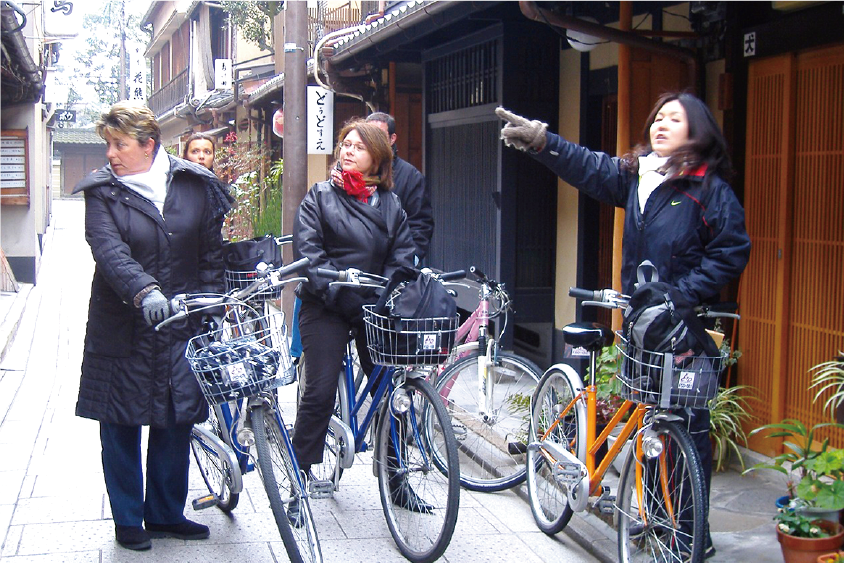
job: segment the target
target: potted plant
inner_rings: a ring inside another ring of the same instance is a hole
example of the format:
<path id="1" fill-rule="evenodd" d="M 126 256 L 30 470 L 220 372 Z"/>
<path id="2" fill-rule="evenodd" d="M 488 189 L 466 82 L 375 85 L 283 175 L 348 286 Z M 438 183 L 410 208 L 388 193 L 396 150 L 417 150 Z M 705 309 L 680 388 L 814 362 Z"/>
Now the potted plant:
<path id="1" fill-rule="evenodd" d="M 784 509 L 809 516 L 813 519 L 839 520 L 839 513 L 844 507 L 844 450 L 830 447 L 828 437 L 819 443 L 815 438 L 816 432 L 825 427 L 844 428 L 844 425 L 830 422 L 817 424 L 809 428 L 796 419 L 786 419 L 781 422 L 763 426 L 753 430 L 750 436 L 769 430 L 768 438 L 785 437 L 784 452 L 773 458 L 772 463 L 759 463 L 744 472 L 762 468 L 774 469 L 789 477 L 787 484 L 789 503 Z"/>
<path id="2" fill-rule="evenodd" d="M 598 435 L 605 429 L 624 401 L 621 395 L 621 381 L 616 377 L 621 368 L 622 356 L 617 346 L 614 344 L 603 349 L 596 359 L 596 431 Z M 616 435 L 610 435 L 608 439 L 596 453 L 596 465 L 599 465 L 616 439 Z M 615 458 L 613 465 L 620 471 L 627 451 L 623 452 Z M 587 367 L 587 377 L 589 377 L 589 371 Z"/>
<path id="3" fill-rule="evenodd" d="M 836 552 L 828 553 L 818 556 L 817 563 L 844 563 L 844 551 L 838 551 Z"/>
<path id="4" fill-rule="evenodd" d="M 751 416 L 748 410 L 748 403 L 749 397 L 741 395 L 752 389 L 748 386 L 740 385 L 728 388 L 719 388 L 718 394 L 710 402 L 710 436 L 713 446 L 713 467 L 716 472 L 726 470 L 732 455 L 736 456 L 744 471 L 745 466 L 739 445 L 747 445 L 747 437 L 742 424 L 750 421 Z"/>
<path id="5" fill-rule="evenodd" d="M 840 523 L 823 520 L 818 520 L 787 509 L 780 509 L 775 518 L 777 522 L 777 537 L 780 544 L 785 563 L 814 563 L 818 561 L 818 557 L 838 549 L 844 542 L 844 528 Z"/>
<path id="6" fill-rule="evenodd" d="M 824 412 L 830 409 L 835 413 L 835 420 L 840 423 L 844 421 L 844 376 L 844 352 L 839 351 L 838 359 L 819 364 L 810 368 L 812 383 L 809 389 L 817 389 L 813 402 L 821 398 L 830 389 L 832 393 L 826 400 L 823 407 Z"/>

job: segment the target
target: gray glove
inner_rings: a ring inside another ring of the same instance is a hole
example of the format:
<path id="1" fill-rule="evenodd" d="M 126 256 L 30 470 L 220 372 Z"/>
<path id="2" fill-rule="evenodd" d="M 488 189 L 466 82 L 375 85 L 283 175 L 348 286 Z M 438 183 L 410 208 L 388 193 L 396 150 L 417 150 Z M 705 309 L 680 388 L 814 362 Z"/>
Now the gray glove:
<path id="1" fill-rule="evenodd" d="M 547 124 L 536 120 L 530 121 L 523 117 L 515 114 L 499 106 L 495 111 L 496 115 L 506 123 L 500 134 L 501 139 L 504 141 L 505 145 L 524 151 L 540 152 L 545 147 Z"/>
<path id="2" fill-rule="evenodd" d="M 145 296 L 141 302 L 141 307 L 143 314 L 145 320 L 149 326 L 155 326 L 171 316 L 170 302 L 159 289 L 154 289 Z"/>

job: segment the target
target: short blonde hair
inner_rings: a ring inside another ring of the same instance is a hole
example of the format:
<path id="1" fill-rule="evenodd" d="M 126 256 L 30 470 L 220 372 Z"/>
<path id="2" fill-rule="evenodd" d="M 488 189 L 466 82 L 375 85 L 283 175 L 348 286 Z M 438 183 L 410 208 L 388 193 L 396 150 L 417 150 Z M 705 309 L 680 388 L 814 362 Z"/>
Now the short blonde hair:
<path id="1" fill-rule="evenodd" d="M 95 126 L 96 133 L 103 138 L 106 133 L 112 136 L 116 133 L 128 136 L 138 141 L 142 146 L 153 138 L 156 151 L 160 145 L 161 134 L 159 125 L 153 112 L 147 107 L 133 102 L 121 101 L 111 106 L 109 110 L 101 115 Z"/>

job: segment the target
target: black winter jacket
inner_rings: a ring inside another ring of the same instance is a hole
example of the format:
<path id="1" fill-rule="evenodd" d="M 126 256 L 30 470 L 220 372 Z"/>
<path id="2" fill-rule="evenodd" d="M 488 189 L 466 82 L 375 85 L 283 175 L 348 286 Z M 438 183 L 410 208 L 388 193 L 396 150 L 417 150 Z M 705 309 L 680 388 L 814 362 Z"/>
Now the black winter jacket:
<path id="1" fill-rule="evenodd" d="M 91 248 L 95 263 L 82 365 L 82 375 L 76 411 L 76 415 L 110 423 L 161 427 L 202 421 L 207 415 L 207 405 L 184 356 L 187 340 L 194 335 L 196 327 L 185 321 L 175 322 L 158 332 L 146 325 L 140 309 L 134 306 L 133 300 L 140 290 L 152 283 L 158 284 L 166 297 L 182 292 L 221 291 L 225 289 L 221 254 L 223 217 L 231 202 L 227 187 L 205 168 L 170 156 L 170 169 L 163 218 L 152 203 L 127 187 L 106 167 L 90 174 L 75 187 L 74 193 L 84 192 L 86 206 L 86 239 Z"/>
<path id="2" fill-rule="evenodd" d="M 745 228 L 744 211 L 729 185 L 717 175 L 689 174 L 667 179 L 649 196 L 642 214 L 638 202 L 638 175 L 622 168 L 620 159 L 586 149 L 549 132 L 545 148 L 533 157 L 547 166 L 565 181 L 596 199 L 626 209 L 623 236 L 622 282 L 624 294 L 631 294 L 636 280 L 636 269 L 643 260 L 650 260 L 656 266 L 661 280 L 675 285 L 692 305 L 715 300 L 723 287 L 742 273 L 748 261 L 751 244 Z"/>
<path id="3" fill-rule="evenodd" d="M 311 261 L 307 271 L 308 282 L 297 287 L 297 295 L 304 301 L 319 301 L 332 311 L 348 316 L 350 305 L 360 304 L 362 289 L 328 286 L 332 280 L 316 275 L 317 268 L 336 270 L 352 268 L 388 277 L 399 267 L 412 265 L 414 246 L 406 215 L 397 196 L 389 191 L 379 189 L 379 204 L 375 206 L 358 201 L 327 180 L 314 185 L 303 199 L 297 212 L 293 235 L 294 254 L 296 258 L 307 257 Z M 373 301 L 374 292 L 367 292 L 364 301 Z"/>
<path id="4" fill-rule="evenodd" d="M 407 215 L 411 233 L 416 250 L 416 255 L 421 261 L 427 254 L 434 229 L 434 221 L 429 189 L 423 176 L 413 165 L 397 156 L 393 160 L 393 187 L 392 192 L 398 196 Z"/>

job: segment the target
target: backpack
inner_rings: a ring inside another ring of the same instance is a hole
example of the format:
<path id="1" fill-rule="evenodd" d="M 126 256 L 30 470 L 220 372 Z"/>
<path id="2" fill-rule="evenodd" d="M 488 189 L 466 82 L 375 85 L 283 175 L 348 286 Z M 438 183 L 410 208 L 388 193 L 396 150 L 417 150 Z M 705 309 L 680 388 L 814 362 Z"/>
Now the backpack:
<path id="1" fill-rule="evenodd" d="M 706 332 L 704 324 L 694 311 L 694 307 L 670 284 L 660 282 L 652 263 L 645 261 L 638 268 L 639 281 L 624 312 L 623 336 L 627 343 L 626 364 L 622 372 L 628 389 L 634 391 L 631 399 L 650 404 L 654 404 L 700 408 L 705 408 L 707 403 L 717 392 L 722 362 L 719 350 L 713 339 Z M 670 398 L 665 397 L 668 382 L 663 382 L 663 363 L 666 353 L 673 354 L 674 363 L 670 385 Z M 654 270 L 650 281 L 644 281 L 644 271 L 649 267 Z"/>
<path id="2" fill-rule="evenodd" d="M 282 267 L 282 252 L 271 233 L 261 237 L 235 242 L 229 242 L 223 245 L 223 259 L 226 270 L 252 272 L 260 261 L 278 267 Z"/>
<path id="3" fill-rule="evenodd" d="M 442 284 L 427 272 L 405 267 L 396 270 L 383 290 L 378 301 L 373 308 L 374 315 L 367 320 L 367 331 L 371 330 L 374 323 L 378 323 L 376 329 L 380 332 L 378 342 L 369 341 L 370 351 L 387 356 L 377 360 L 373 357 L 373 362 L 398 365 L 439 363 L 444 360 L 453 344 L 457 325 L 457 307 L 455 299 Z"/>

